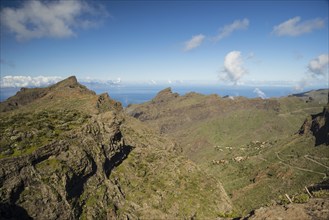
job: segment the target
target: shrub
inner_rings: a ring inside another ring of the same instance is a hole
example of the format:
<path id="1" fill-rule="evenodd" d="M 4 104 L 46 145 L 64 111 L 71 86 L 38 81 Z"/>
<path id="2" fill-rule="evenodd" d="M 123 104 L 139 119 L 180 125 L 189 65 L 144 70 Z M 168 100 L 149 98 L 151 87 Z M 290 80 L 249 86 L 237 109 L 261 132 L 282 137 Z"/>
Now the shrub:
<path id="1" fill-rule="evenodd" d="M 298 203 L 305 203 L 309 200 L 309 196 L 307 194 L 303 193 L 301 194 L 299 194 L 293 198 L 293 202 Z"/>
<path id="2" fill-rule="evenodd" d="M 328 198 L 329 196 L 329 190 L 321 190 L 313 192 L 314 197 L 319 198 Z"/>

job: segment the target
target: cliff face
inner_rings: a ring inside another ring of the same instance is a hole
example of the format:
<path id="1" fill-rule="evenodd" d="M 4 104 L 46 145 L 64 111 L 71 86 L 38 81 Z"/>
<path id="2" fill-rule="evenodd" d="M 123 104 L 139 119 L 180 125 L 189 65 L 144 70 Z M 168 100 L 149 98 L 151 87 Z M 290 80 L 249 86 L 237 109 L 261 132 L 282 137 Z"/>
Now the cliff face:
<path id="1" fill-rule="evenodd" d="M 136 120 L 124 114 L 120 103 L 110 99 L 107 94 L 97 95 L 78 83 L 74 77 L 70 78 L 50 87 L 41 90 L 43 95 L 32 97 L 29 102 L 22 102 L 24 96 L 20 93 L 1 104 L 0 123 L 1 127 L 0 148 L 0 219 L 7 219 L 123 219 L 152 218 L 188 218 L 192 217 L 213 218 L 231 209 L 230 201 L 220 183 L 215 179 L 198 168 L 195 164 L 183 157 L 177 155 L 175 144 L 164 138 L 159 137 L 151 130 Z M 11 110 L 7 108 L 13 99 L 18 104 Z M 27 94 L 35 92 L 26 89 L 21 92 Z"/>
<path id="2" fill-rule="evenodd" d="M 5 158 L 1 160 L 2 169 L 0 173 L 1 181 L 1 207 L 11 206 L 9 210 L 3 208 L 4 216 L 15 216 L 17 207 L 23 207 L 30 217 L 41 219 L 70 219 L 79 217 L 84 215 L 98 217 L 103 217 L 111 214 L 115 209 L 113 205 L 109 207 L 110 200 L 114 203 L 119 201 L 120 197 L 116 199 L 111 197 L 100 198 L 98 202 L 100 206 L 88 206 L 88 213 L 84 208 L 85 204 L 98 193 L 111 195 L 119 192 L 115 187 L 108 179 L 109 174 L 119 160 L 123 160 L 127 155 L 132 147 L 124 145 L 123 139 L 119 128 L 119 124 L 121 120 L 110 112 L 93 117 L 78 131 L 76 130 L 69 132 L 58 140 L 51 141 L 50 143 L 40 147 L 30 154 L 11 158 Z"/>
<path id="3" fill-rule="evenodd" d="M 329 145 L 329 106 L 325 107 L 324 107 L 323 111 L 320 113 L 309 116 L 304 122 L 300 129 L 298 133 L 300 134 L 304 134 L 311 133 L 314 135 L 315 139 L 315 146 L 317 146 L 323 144 Z"/>

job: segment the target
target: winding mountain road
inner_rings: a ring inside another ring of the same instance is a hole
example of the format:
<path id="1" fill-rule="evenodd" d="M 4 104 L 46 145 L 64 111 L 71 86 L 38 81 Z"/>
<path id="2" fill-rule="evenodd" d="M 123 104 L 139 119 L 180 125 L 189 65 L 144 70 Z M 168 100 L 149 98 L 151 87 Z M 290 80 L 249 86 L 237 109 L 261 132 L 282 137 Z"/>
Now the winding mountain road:
<path id="1" fill-rule="evenodd" d="M 316 171 L 303 168 L 291 165 L 287 163 L 279 156 L 279 152 L 276 152 L 276 154 L 277 158 L 281 161 L 279 162 L 285 165 L 293 168 L 299 170 L 307 172 L 315 173 L 321 175 L 325 176 L 323 178 L 323 179 L 327 178 L 327 174 L 326 173 L 318 172 Z M 323 166 L 328 167 L 324 165 L 316 161 L 317 164 L 321 164 Z M 314 162 L 315 162 L 312 158 L 311 160 Z M 309 155 L 304 155 L 304 157 L 307 156 Z M 305 158 L 308 159 L 310 158 Z"/>
<path id="2" fill-rule="evenodd" d="M 327 169 L 329 169 L 329 167 L 311 158 L 310 159 L 310 155 L 304 155 L 304 159 L 305 158 L 317 164 L 326 168 Z"/>

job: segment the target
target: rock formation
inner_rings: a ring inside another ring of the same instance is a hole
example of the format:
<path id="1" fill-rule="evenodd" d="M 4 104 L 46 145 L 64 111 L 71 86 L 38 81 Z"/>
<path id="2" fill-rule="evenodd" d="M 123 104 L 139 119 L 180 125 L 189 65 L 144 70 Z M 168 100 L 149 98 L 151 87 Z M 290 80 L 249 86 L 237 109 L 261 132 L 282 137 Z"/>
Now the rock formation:
<path id="1" fill-rule="evenodd" d="M 215 218 L 219 212 L 225 212 L 231 210 L 231 203 L 220 183 L 215 179 L 197 167 L 194 163 L 183 157 L 177 155 L 174 143 L 157 135 L 138 121 L 124 114 L 120 103 L 110 99 L 108 94 L 97 95 L 78 83 L 75 77 L 71 77 L 50 87 L 41 89 L 23 89 L 14 96 L 1 104 L 0 123 L 1 127 L 0 142 L 0 219 L 127 219 L 150 218 L 164 219 L 197 217 L 202 218 Z"/>
<path id="2" fill-rule="evenodd" d="M 322 112 L 310 116 L 305 120 L 298 133 L 302 135 L 303 134 L 311 133 L 314 135 L 315 139 L 315 146 L 317 146 L 323 144 L 329 145 L 329 105 L 325 107 L 324 107 Z"/>

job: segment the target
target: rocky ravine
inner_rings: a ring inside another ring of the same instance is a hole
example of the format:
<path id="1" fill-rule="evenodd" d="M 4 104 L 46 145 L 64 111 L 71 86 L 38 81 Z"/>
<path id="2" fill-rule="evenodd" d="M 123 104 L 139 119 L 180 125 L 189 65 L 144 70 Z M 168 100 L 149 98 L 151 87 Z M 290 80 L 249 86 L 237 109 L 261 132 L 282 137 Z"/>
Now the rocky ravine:
<path id="1" fill-rule="evenodd" d="M 102 219 L 175 218 L 214 218 L 231 210 L 230 200 L 218 181 L 198 168 L 194 163 L 179 155 L 174 143 L 157 135 L 138 121 L 124 114 L 120 104 L 110 99 L 107 94 L 98 96 L 79 84 L 73 76 L 42 91 L 42 95 L 36 95 L 28 89 L 24 89 L 14 97 L 1 104 L 0 118 L 1 122 L 0 158 L 0 219 Z M 55 114 L 64 109 L 64 114 L 72 114 L 73 119 L 67 123 Z M 32 97 L 28 103 L 21 100 L 26 96 Z M 84 115 L 83 120 L 76 119 L 77 115 Z"/>

